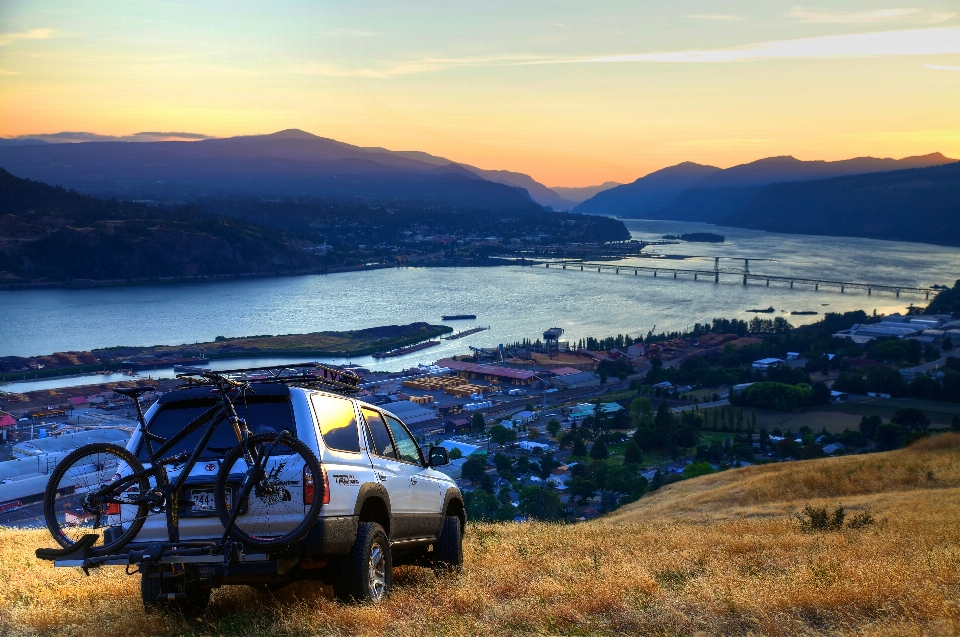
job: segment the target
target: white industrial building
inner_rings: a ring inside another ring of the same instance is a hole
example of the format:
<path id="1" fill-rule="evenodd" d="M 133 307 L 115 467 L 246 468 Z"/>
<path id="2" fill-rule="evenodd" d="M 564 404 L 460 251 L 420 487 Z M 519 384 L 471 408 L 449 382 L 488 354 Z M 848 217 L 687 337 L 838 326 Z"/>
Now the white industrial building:
<path id="1" fill-rule="evenodd" d="M 403 400 L 381 405 L 382 408 L 393 414 L 407 425 L 428 421 L 436 418 L 436 413 L 422 406 L 407 400 Z"/>
<path id="2" fill-rule="evenodd" d="M 770 367 L 782 364 L 784 364 L 784 360 L 777 358 L 765 358 L 753 362 L 752 367 L 757 370 L 763 371 L 767 371 Z"/>
<path id="3" fill-rule="evenodd" d="M 921 315 L 921 316 L 893 314 L 882 318 L 880 322 L 868 324 L 855 324 L 847 330 L 842 330 L 834 334 L 835 337 L 849 339 L 861 345 L 877 338 L 916 338 L 924 342 L 934 342 L 943 336 L 952 326 L 952 318 L 948 315 Z"/>
<path id="4" fill-rule="evenodd" d="M 23 458 L 70 451 L 84 445 L 94 443 L 113 443 L 125 447 L 131 436 L 131 432 L 117 428 L 102 428 L 20 442 L 12 448 L 13 455 L 17 458 Z"/>

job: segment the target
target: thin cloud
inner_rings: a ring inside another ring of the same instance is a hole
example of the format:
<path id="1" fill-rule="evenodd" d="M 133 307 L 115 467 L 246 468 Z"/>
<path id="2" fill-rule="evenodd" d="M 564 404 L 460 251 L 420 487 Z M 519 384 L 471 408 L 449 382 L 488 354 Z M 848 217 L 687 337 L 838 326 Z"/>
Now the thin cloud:
<path id="1" fill-rule="evenodd" d="M 378 66 L 350 67 L 324 62 L 308 62 L 290 67 L 286 72 L 294 74 L 347 78 L 387 79 L 396 76 L 441 71 L 453 68 L 476 67 L 500 67 L 557 64 L 634 62 L 669 63 L 723 63 L 770 59 L 805 59 L 880 56 L 935 55 L 960 53 L 960 28 L 952 27 L 934 28 L 855 34 L 824 36 L 760 43 L 724 49 L 642 53 L 583 58 L 562 58 L 524 54 L 457 58 L 432 58 L 395 62 L 384 62 Z"/>
<path id="2" fill-rule="evenodd" d="M 9 45 L 18 40 L 41 40 L 50 38 L 56 33 L 56 29 L 47 29 L 32 29 L 24 32 L 0 34 L 0 46 L 4 46 Z"/>
<path id="3" fill-rule="evenodd" d="M 0 69 L 0 76 L 7 76 L 20 75 L 21 73 L 19 72 L 6 70 L 4 69 Z"/>
<path id="4" fill-rule="evenodd" d="M 802 6 L 793 6 L 788 13 L 788 17 L 794 18 L 811 23 L 844 24 L 872 23 L 896 20 L 922 12 L 920 9 L 908 8 L 883 9 L 852 13 L 841 13 L 805 10 Z"/>
<path id="5" fill-rule="evenodd" d="M 194 141 L 213 138 L 212 136 L 201 134 L 185 132 L 142 132 L 129 135 L 120 136 L 104 135 L 86 132 L 61 132 L 50 134 L 30 134 L 17 136 L 9 139 L 28 139 L 39 140 L 54 144 L 61 143 L 102 142 L 112 141 L 135 142 L 175 141 Z"/>
<path id="6" fill-rule="evenodd" d="M 742 17 L 734 15 L 722 14 L 692 14 L 685 17 L 701 20 L 722 21 L 739 21 L 743 19 Z"/>
<path id="7" fill-rule="evenodd" d="M 726 49 L 630 54 L 589 58 L 580 60 L 566 60 L 566 62 L 650 62 L 673 63 L 719 63 L 749 60 L 800 58 L 840 58 L 847 57 L 924 55 L 960 53 L 960 28 L 935 28 L 815 37 L 762 43 Z"/>
<path id="8" fill-rule="evenodd" d="M 923 22 L 932 24 L 942 22 L 950 19 L 957 15 L 956 11 L 951 13 L 931 13 Z"/>
<path id="9" fill-rule="evenodd" d="M 923 64 L 924 68 L 936 70 L 942 70 L 960 72 L 960 66 L 949 66 L 929 64 Z"/>
<path id="10" fill-rule="evenodd" d="M 504 55 L 500 56 L 453 58 L 426 58 L 410 61 L 386 63 L 378 67 L 348 67 L 322 62 L 310 62 L 292 67 L 288 72 L 294 74 L 313 75 L 331 77 L 384 79 L 396 76 L 439 71 L 451 68 L 468 67 L 501 66 L 549 62 L 550 58 L 531 55 Z"/>
<path id="11" fill-rule="evenodd" d="M 374 32 L 372 32 L 354 29 L 336 28 L 331 30 L 319 31 L 317 35 L 338 36 L 367 37 L 374 35 Z"/>

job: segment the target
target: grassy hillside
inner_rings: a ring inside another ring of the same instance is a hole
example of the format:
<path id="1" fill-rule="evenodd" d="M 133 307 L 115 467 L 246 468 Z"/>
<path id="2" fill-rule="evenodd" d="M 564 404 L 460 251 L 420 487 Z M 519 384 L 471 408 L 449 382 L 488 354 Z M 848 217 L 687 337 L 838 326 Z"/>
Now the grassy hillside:
<path id="1" fill-rule="evenodd" d="M 147 619 L 140 609 L 138 581 L 113 568 L 85 578 L 79 572 L 53 569 L 31 557 L 35 546 L 49 544 L 44 532 L 0 531 L 0 634 L 132 635 L 137 634 L 283 635 L 511 635 L 730 634 L 957 635 L 960 622 L 960 435 L 944 434 L 898 452 L 740 469 L 674 484 L 606 518 L 576 525 L 524 524 L 470 525 L 465 548 L 466 568 L 462 575 L 437 578 L 424 569 L 397 568 L 395 594 L 381 606 L 354 607 L 337 604 L 320 585 L 301 583 L 269 597 L 245 588 L 217 591 L 207 615 L 193 622 L 181 618 Z M 853 512 L 869 508 L 879 523 L 857 530 L 807 534 L 787 515 L 809 503 L 833 506 L 840 501 Z"/>

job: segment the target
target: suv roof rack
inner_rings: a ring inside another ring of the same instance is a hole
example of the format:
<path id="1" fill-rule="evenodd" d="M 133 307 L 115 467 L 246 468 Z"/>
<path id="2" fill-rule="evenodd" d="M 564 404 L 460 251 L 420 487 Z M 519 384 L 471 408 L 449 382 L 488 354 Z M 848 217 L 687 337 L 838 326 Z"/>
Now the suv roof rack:
<path id="1" fill-rule="evenodd" d="M 202 370 L 177 374 L 177 378 L 187 380 L 188 386 L 205 385 L 215 385 L 214 378 L 221 377 L 239 376 L 242 380 L 263 383 L 278 383 L 323 390 L 346 395 L 350 395 L 359 391 L 360 377 L 355 372 L 339 369 L 318 363 L 301 363 L 293 364 L 222 370 L 214 372 Z M 257 377 L 248 377 L 256 372 Z"/>

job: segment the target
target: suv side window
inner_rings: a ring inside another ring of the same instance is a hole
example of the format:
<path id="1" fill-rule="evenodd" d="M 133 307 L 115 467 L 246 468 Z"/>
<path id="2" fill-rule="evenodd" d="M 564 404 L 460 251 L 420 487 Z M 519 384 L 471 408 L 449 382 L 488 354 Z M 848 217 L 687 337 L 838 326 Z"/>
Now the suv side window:
<path id="1" fill-rule="evenodd" d="M 419 465 L 423 464 L 419 446 L 401 422 L 389 416 L 385 416 L 396 443 L 399 454 L 399 458 L 401 461 Z"/>
<path id="2" fill-rule="evenodd" d="M 392 440 L 381 415 L 376 411 L 364 408 L 362 410 L 374 448 L 372 451 L 376 455 L 387 458 L 396 459 L 397 457 Z"/>
<path id="3" fill-rule="evenodd" d="M 359 435 L 354 408 L 351 400 L 318 394 L 313 394 L 312 400 L 323 440 L 326 446 L 332 449 L 355 453 L 360 453 Z"/>

